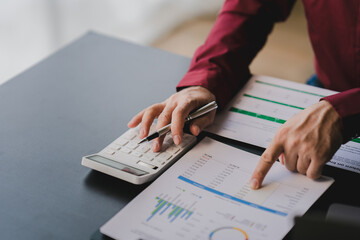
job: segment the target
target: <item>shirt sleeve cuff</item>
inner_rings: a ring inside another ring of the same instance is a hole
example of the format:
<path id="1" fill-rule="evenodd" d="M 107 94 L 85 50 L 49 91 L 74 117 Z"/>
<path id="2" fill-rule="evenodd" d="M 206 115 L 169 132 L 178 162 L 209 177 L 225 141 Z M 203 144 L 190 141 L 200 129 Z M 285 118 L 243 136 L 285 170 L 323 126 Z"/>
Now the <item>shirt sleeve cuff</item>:
<path id="1" fill-rule="evenodd" d="M 226 105 L 240 88 L 237 86 L 233 88 L 229 86 L 232 86 L 225 79 L 221 77 L 221 75 L 218 71 L 205 69 L 201 70 L 191 71 L 187 72 L 183 78 L 176 87 L 178 91 L 185 87 L 194 86 L 201 86 L 208 89 L 212 93 L 216 96 L 216 100 L 220 110 L 225 108 Z"/>
<path id="2" fill-rule="evenodd" d="M 332 95 L 323 98 L 320 100 L 325 100 L 329 102 L 334 108 L 337 112 L 341 118 L 343 125 L 343 134 L 344 142 L 348 141 L 359 136 L 360 134 L 360 88 L 355 88 L 349 90 Z"/>

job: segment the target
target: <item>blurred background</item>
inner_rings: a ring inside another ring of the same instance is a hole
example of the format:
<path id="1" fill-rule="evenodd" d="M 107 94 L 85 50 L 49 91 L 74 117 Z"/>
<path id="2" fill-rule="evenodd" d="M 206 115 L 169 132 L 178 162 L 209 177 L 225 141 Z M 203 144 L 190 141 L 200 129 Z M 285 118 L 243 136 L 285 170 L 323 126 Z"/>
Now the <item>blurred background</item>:
<path id="1" fill-rule="evenodd" d="M 151 46 L 185 56 L 191 57 L 198 46 L 202 44 L 210 30 L 222 5 L 225 0 L 16 0 L 1 0 L 0 8 L 0 85 L 38 62 L 55 51 L 81 36 L 88 31 L 93 31 L 140 44 Z M 314 72 L 312 51 L 308 37 L 305 18 L 302 3 L 298 0 L 287 22 L 277 24 L 269 38 L 264 49 L 258 55 L 251 65 L 251 73 L 269 75 L 303 83 Z"/>

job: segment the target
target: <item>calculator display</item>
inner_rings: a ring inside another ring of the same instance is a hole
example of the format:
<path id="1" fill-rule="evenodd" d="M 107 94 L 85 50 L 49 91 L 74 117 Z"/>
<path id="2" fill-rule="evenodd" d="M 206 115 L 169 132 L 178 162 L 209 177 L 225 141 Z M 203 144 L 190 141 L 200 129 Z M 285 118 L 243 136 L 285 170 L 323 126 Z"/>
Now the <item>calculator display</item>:
<path id="1" fill-rule="evenodd" d="M 137 176 L 141 176 L 149 173 L 139 169 L 126 165 L 115 161 L 101 156 L 99 155 L 93 155 L 86 158 L 96 162 L 115 168 L 120 170 Z"/>

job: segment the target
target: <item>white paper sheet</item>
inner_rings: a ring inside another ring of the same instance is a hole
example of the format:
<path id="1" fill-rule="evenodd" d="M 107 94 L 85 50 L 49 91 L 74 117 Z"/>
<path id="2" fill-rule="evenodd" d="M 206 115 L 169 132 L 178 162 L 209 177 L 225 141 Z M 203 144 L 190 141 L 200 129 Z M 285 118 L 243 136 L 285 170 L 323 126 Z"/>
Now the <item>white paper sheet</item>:
<path id="1" fill-rule="evenodd" d="M 225 137 L 248 143 L 265 148 L 269 145 L 277 130 L 284 122 L 305 108 L 318 102 L 320 98 L 337 93 L 337 92 L 293 82 L 265 76 L 254 75 L 229 105 L 223 113 L 216 117 L 214 124 L 206 131 Z M 334 156 L 328 164 L 333 166 L 360 173 L 360 137 L 341 146 Z"/>
<path id="2" fill-rule="evenodd" d="M 316 181 L 311 180 L 305 176 L 287 171 L 280 163 L 276 162 L 265 179 L 263 187 L 259 190 L 251 190 L 248 185 L 249 178 L 258 161 L 259 156 L 237 149 L 205 137 L 201 142 L 176 163 L 104 225 L 100 229 L 101 233 L 116 239 L 132 240 L 139 239 L 153 240 L 184 239 L 190 240 L 249 239 L 282 239 L 293 226 L 293 216 L 303 215 L 307 210 L 333 182 L 332 178 L 322 177 Z"/>

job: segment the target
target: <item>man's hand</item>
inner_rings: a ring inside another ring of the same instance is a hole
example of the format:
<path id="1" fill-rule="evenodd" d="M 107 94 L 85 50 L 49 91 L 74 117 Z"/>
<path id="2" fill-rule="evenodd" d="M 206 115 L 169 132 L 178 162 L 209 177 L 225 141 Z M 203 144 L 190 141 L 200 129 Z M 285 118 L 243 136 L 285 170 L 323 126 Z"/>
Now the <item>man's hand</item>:
<path id="1" fill-rule="evenodd" d="M 146 137 L 149 133 L 149 129 L 155 118 L 158 118 L 156 129 L 159 129 L 171 122 L 171 131 L 174 142 L 177 145 L 181 143 L 183 134 L 183 130 L 185 119 L 189 114 L 192 111 L 210 102 L 215 100 L 215 96 L 207 89 L 199 86 L 193 86 L 184 89 L 176 93 L 163 102 L 161 103 L 155 104 L 145 109 L 132 118 L 132 120 L 128 123 L 128 127 L 132 128 L 135 127 L 141 123 L 140 128 L 140 138 Z M 191 133 L 196 136 L 207 126 L 213 122 L 215 115 L 215 110 L 205 115 L 196 119 L 192 120 L 190 127 Z M 153 151 L 156 152 L 160 150 L 165 136 L 163 136 L 153 140 Z"/>
<path id="2" fill-rule="evenodd" d="M 278 130 L 275 136 L 269 146 L 262 155 L 257 166 L 252 175 L 249 186 L 253 189 L 258 189 L 261 185 L 267 173 L 275 161 L 280 157 L 280 161 L 284 166 L 291 171 L 296 171 L 307 176 L 312 179 L 316 179 L 321 176 L 322 168 L 326 162 L 328 162 L 340 146 L 342 142 L 342 135 L 341 131 L 342 127 L 340 116 L 328 101 L 323 100 L 302 111 L 290 119 L 282 126 Z"/>

